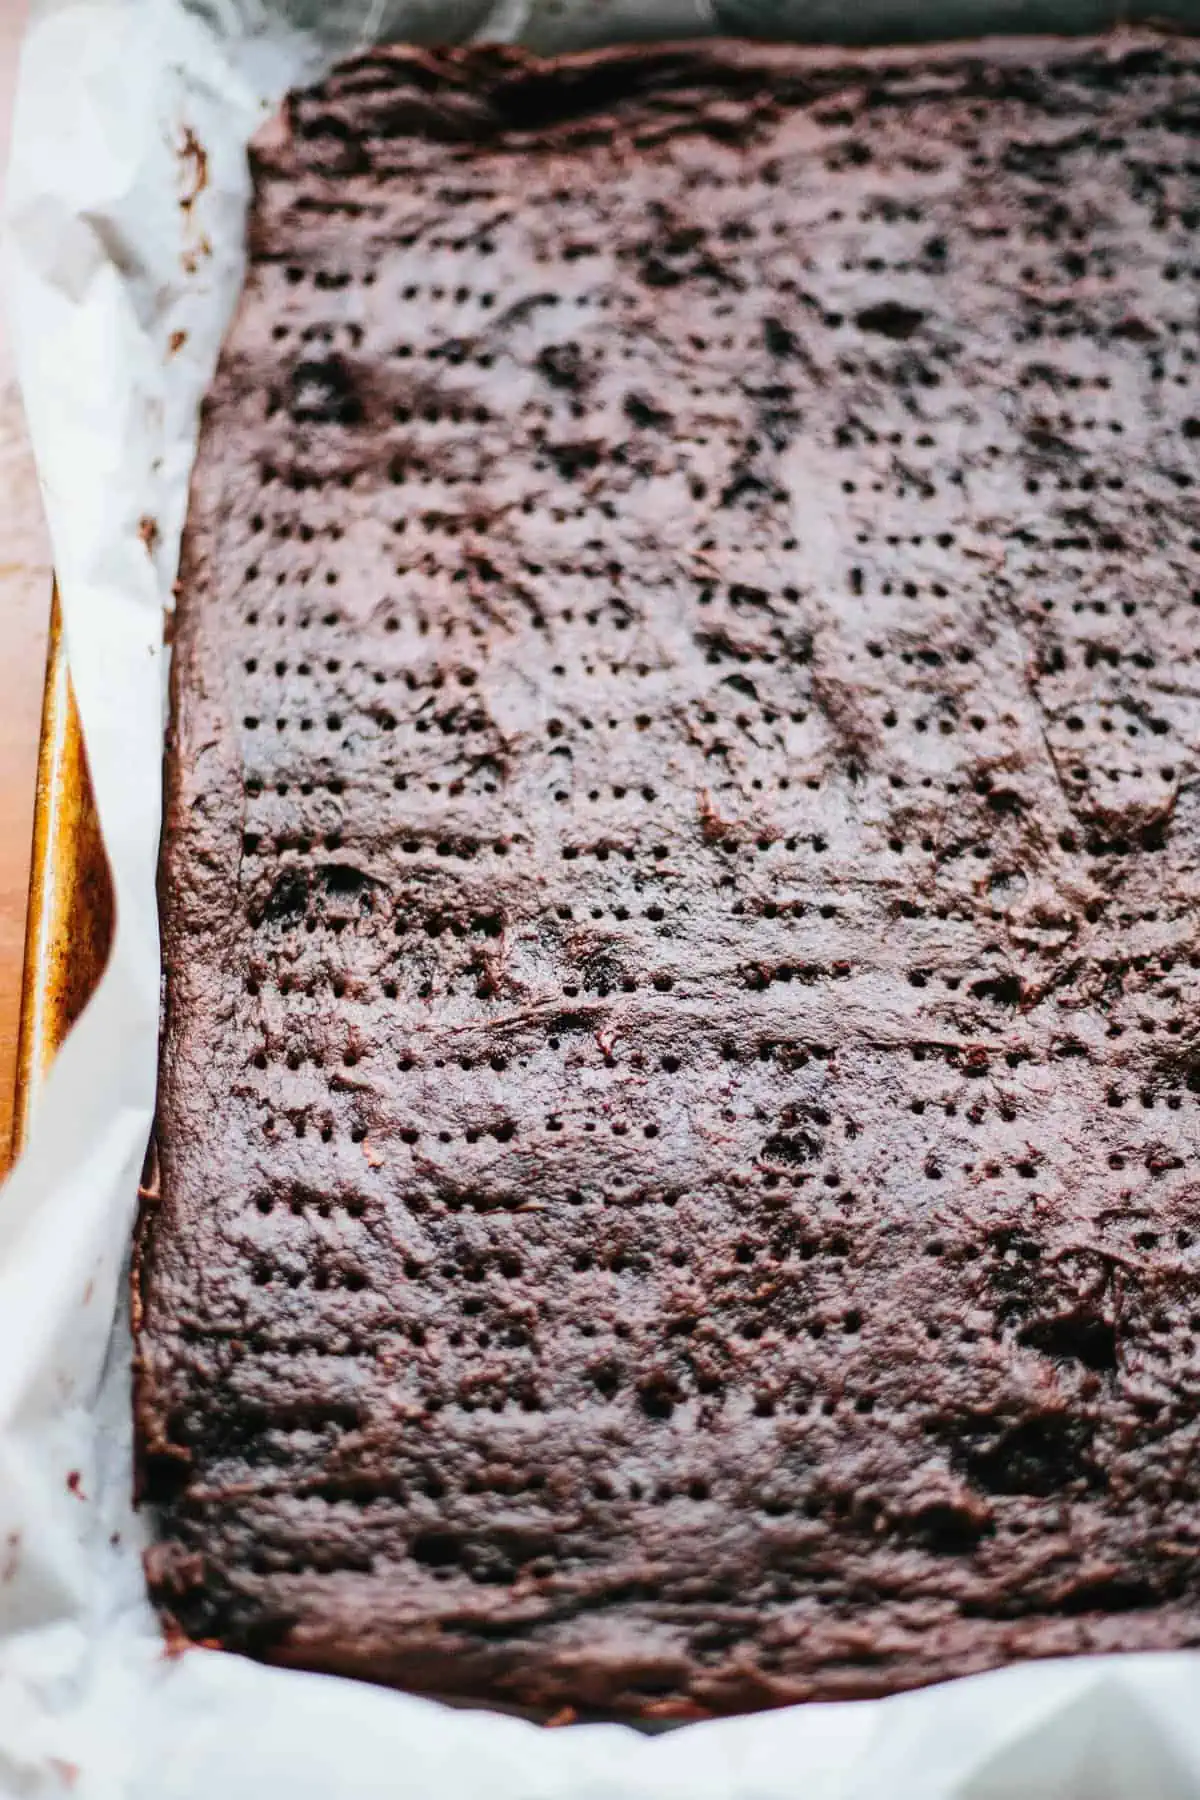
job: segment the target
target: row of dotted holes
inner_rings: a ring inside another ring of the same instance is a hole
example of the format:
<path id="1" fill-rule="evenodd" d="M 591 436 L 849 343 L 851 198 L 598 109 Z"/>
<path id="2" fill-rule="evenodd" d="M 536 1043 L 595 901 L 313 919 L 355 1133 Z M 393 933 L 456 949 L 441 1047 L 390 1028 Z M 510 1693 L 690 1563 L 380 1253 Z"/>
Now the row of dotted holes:
<path id="1" fill-rule="evenodd" d="M 431 845 L 414 837 L 404 837 L 397 846 L 405 855 L 416 855 L 432 847 L 439 857 L 471 860 L 478 855 L 491 853 L 503 859 L 519 846 L 515 841 L 497 840 L 491 843 L 442 839 Z M 588 854 L 601 862 L 618 857 L 628 862 L 634 862 L 639 853 L 631 847 L 603 843 L 593 847 L 564 846 L 561 852 L 563 860 L 571 861 Z M 786 852 L 796 853 L 803 843 L 819 854 L 829 847 L 819 832 L 810 838 L 778 840 L 760 839 L 745 848 L 748 853 L 765 853 L 781 843 Z M 276 855 L 292 849 L 300 855 L 310 854 L 315 847 L 313 838 L 307 835 L 291 837 L 281 835 L 275 839 L 273 849 Z M 246 855 L 272 855 L 272 846 L 263 849 L 263 837 L 257 833 L 246 833 L 242 841 Z M 728 855 L 736 854 L 741 847 L 737 841 L 725 838 L 712 847 Z M 342 844 L 342 834 L 328 833 L 318 841 L 322 848 L 335 849 Z M 670 857 L 668 846 L 656 845 L 649 852 L 655 861 L 662 862 Z M 990 855 L 992 851 L 978 847 L 976 853 Z"/>
<path id="2" fill-rule="evenodd" d="M 489 1137 L 505 1144 L 517 1135 L 515 1126 L 506 1124 L 485 1130 L 472 1129 L 456 1134 L 444 1129 L 424 1134 L 426 1138 L 446 1145 L 458 1141 L 473 1145 Z M 797 1187 L 806 1186 L 816 1178 L 816 1171 L 768 1171 L 761 1179 L 766 1187 L 776 1187 L 784 1180 Z M 958 1117 L 961 1108 L 954 1102 L 911 1101 L 908 1110 L 923 1114 L 931 1105 L 947 1118 Z M 1045 1157 L 1035 1150 L 1033 1160 L 1025 1156 L 1011 1165 L 1022 1179 L 1034 1180 Z M 1146 1154 L 1146 1167 L 1157 1176 L 1184 1165 L 1179 1159 L 1162 1160 L 1153 1146 Z M 924 1172 L 929 1180 L 942 1180 L 946 1166 L 932 1153 L 925 1159 Z M 418 1127 L 408 1126 L 393 1134 L 408 1148 L 413 1149 L 423 1139 Z M 1020 1116 L 1018 1107 L 1003 1101 L 997 1108 L 1001 1120 L 1012 1123 Z M 832 1189 L 842 1186 L 842 1176 L 834 1169 L 819 1177 L 823 1185 Z M 620 1137 L 638 1133 L 626 1123 L 618 1121 L 610 1123 L 611 1134 Z M 973 1127 L 985 1123 L 984 1109 L 972 1107 L 964 1115 Z M 295 1136 L 304 1137 L 307 1133 L 308 1116 L 301 1114 L 292 1120 Z M 546 1131 L 553 1134 L 564 1129 L 562 1120 L 551 1114 L 542 1122 Z M 991 1161 L 982 1171 L 990 1180 L 1003 1176 L 1003 1166 Z M 353 1126 L 348 1135 L 352 1142 L 362 1143 L 367 1137 L 366 1127 Z M 279 1122 L 270 1115 L 263 1123 L 264 1136 L 275 1137 Z M 442 1203 L 451 1211 L 471 1203 L 459 1197 L 447 1196 Z M 660 1127 L 651 1124 L 641 1128 L 641 1137 L 652 1141 L 660 1135 Z M 579 1129 L 590 1136 L 600 1129 L 594 1120 L 583 1120 Z M 1168 1109 L 1179 1110 L 1183 1097 L 1173 1093 L 1165 1098 Z M 328 1122 L 319 1129 L 322 1142 L 332 1142 L 334 1129 Z M 1125 1097 L 1111 1090 L 1106 1104 L 1120 1108 Z M 1124 1167 L 1127 1159 L 1116 1152 L 1117 1161 L 1110 1160 L 1110 1168 Z M 975 1174 L 976 1164 L 969 1162 L 961 1164 L 963 1174 Z M 1152 1110 L 1153 1097 L 1141 1095 L 1141 1105 Z M 854 1196 L 843 1195 L 843 1200 L 850 1202 Z M 483 1211 L 495 1209 L 485 1202 Z M 770 1155 L 758 1159 L 770 1163 Z M 663 1196 L 663 1204 L 674 1203 Z"/>
<path id="3" fill-rule="evenodd" d="M 447 686 L 448 675 L 440 669 L 434 669 L 427 679 L 423 680 L 411 670 L 402 672 L 403 684 L 409 692 L 431 691 L 440 692 Z M 456 669 L 453 674 L 459 685 L 465 688 L 475 686 L 479 671 L 464 666 Z M 304 660 L 295 665 L 294 674 L 306 679 L 314 674 L 313 666 Z M 324 667 L 326 673 L 336 675 L 342 672 L 343 664 L 338 658 L 326 659 Z M 289 673 L 289 663 L 281 658 L 273 664 L 273 673 L 281 678 Z M 253 675 L 260 670 L 259 660 L 254 656 L 244 662 L 244 672 Z M 379 686 L 389 679 L 382 671 L 375 671 L 373 679 Z M 336 620 L 337 615 L 327 615 L 325 623 Z M 392 679 L 398 683 L 402 676 L 398 673 Z"/>
<path id="4" fill-rule="evenodd" d="M 335 626 L 339 623 L 341 615 L 336 612 L 326 612 L 320 619 L 320 624 L 328 628 Z M 313 615 L 306 613 L 293 622 L 298 630 L 309 630 L 314 622 Z M 247 626 L 256 627 L 260 621 L 259 611 L 252 609 L 245 614 Z M 288 621 L 281 615 L 279 622 L 283 624 Z"/>
<path id="5" fill-rule="evenodd" d="M 370 1286 L 365 1274 L 357 1268 L 341 1269 L 322 1264 L 314 1270 L 284 1272 L 261 1259 L 255 1263 L 253 1279 L 256 1285 L 262 1287 L 270 1285 L 281 1274 L 289 1289 L 295 1290 L 303 1286 L 310 1286 L 318 1291 L 341 1287 L 352 1293 L 361 1292 Z"/>
<path id="6" fill-rule="evenodd" d="M 318 1197 L 292 1192 L 286 1203 L 288 1211 L 295 1217 L 303 1217 L 311 1210 L 322 1219 L 330 1219 L 335 1211 L 357 1220 L 365 1216 L 366 1204 L 362 1196 L 351 1196 L 343 1202 L 336 1203 L 325 1197 Z M 263 1216 L 270 1216 L 277 1206 L 285 1204 L 281 1198 L 267 1191 L 256 1195 L 254 1202 L 255 1209 Z"/>
<path id="7" fill-rule="evenodd" d="M 463 1056 L 422 1061 L 406 1050 L 397 1057 L 396 1067 L 403 1073 L 431 1067 L 439 1069 L 455 1066 L 466 1072 L 487 1067 L 500 1074 L 508 1068 L 508 1059 L 498 1053 L 482 1059 Z M 789 1068 L 804 1067 L 811 1058 L 806 1046 L 762 1040 L 754 1053 L 760 1062 L 781 1061 Z M 959 1107 L 953 1099 L 943 1102 L 915 1098 L 908 1102 L 908 1110 L 920 1116 L 930 1107 L 941 1108 L 947 1118 L 958 1116 Z M 317 1051 L 303 1053 L 292 1049 L 283 1059 L 290 1070 L 298 1070 L 307 1060 L 315 1067 L 324 1067 L 323 1055 Z M 987 1101 L 978 1098 L 965 1114 L 972 1125 L 982 1124 L 987 1114 Z M 1011 1070 L 1032 1059 L 1028 1052 L 1008 1051 L 1002 1059 Z M 660 1058 L 660 1069 L 669 1074 L 678 1072 L 682 1065 L 678 1057 L 669 1053 Z M 1153 1110 L 1157 1097 L 1153 1091 L 1141 1089 L 1138 1098 L 1142 1109 Z M 1018 1113 L 1011 1101 L 1001 1100 L 998 1109 L 1001 1119 L 1014 1120 Z M 1177 1111 L 1183 1102 L 1178 1091 L 1172 1089 L 1164 1096 L 1167 1107 Z M 348 1049 L 341 1058 L 346 1067 L 357 1066 L 362 1059 L 360 1053 Z M 269 1067 L 266 1053 L 260 1051 L 251 1058 L 253 1066 L 260 1071 Z M 1123 1106 L 1125 1096 L 1110 1088 L 1106 1102 L 1111 1106 Z M 723 1060 L 740 1060 L 732 1045 L 725 1045 L 722 1052 Z M 544 1122 L 550 1130 L 562 1129 L 556 1114 Z M 1139 1029 L 1152 1033 L 1156 1028 L 1153 1020 L 1141 1020 Z M 989 1065 L 971 1065 L 971 1074 L 989 1073 Z M 1165 1028 L 1178 1034 L 1182 1026 L 1173 1019 Z M 911 1050 L 914 1060 L 925 1060 L 918 1046 Z M 647 1127 L 644 1134 L 649 1137 L 657 1136 L 657 1127 Z M 811 1053 L 819 1057 L 833 1054 L 818 1048 Z M 476 1141 L 481 1133 L 467 1134 L 469 1141 Z M 547 1041 L 556 1048 L 559 1040 L 553 1037 Z M 621 1134 L 628 1128 L 614 1126 L 614 1130 Z M 405 1137 L 406 1142 L 416 1142 L 416 1138 Z M 1081 1044 L 1077 1050 L 1088 1056 Z"/>
<path id="8" fill-rule="evenodd" d="M 492 854 L 502 858 L 507 857 L 517 845 L 501 839 L 489 844 L 476 841 L 454 841 L 444 838 L 432 845 L 424 844 L 414 838 L 405 838 L 398 846 L 406 855 L 416 855 L 424 848 L 433 848 L 438 856 L 445 858 L 456 857 L 463 860 L 472 860 L 478 855 Z M 289 849 L 306 856 L 314 849 L 313 839 L 303 835 L 295 838 L 279 837 L 275 843 L 275 853 L 281 853 Z M 263 841 L 257 833 L 246 834 L 244 845 L 247 854 L 258 854 Z M 331 834 L 338 840 L 333 846 L 324 841 L 323 847 L 337 847 L 341 840 L 340 834 Z M 263 854 L 271 855 L 269 847 Z"/>
<path id="9" fill-rule="evenodd" d="M 270 790 L 284 798 L 294 784 L 297 793 L 306 798 L 323 789 L 338 797 L 346 791 L 347 783 L 343 777 L 311 775 L 293 783 L 285 781 L 265 782 L 261 775 L 251 773 L 246 780 L 246 791 L 253 798 Z M 401 773 L 394 776 L 392 785 L 397 792 L 408 792 L 410 784 L 422 786 L 432 793 L 462 791 L 460 784 L 431 781 Z M 804 778 L 779 777 L 774 784 L 781 792 L 802 788 L 815 792 L 823 788 L 820 777 Z M 616 785 L 611 790 L 612 798 L 640 797 L 649 803 L 658 797 L 656 790 L 635 784 L 628 786 Z M 554 791 L 552 798 L 559 804 L 602 801 L 606 796 L 600 789 L 591 789 L 585 794 L 572 795 L 560 789 Z M 756 776 L 745 785 L 732 777 L 716 785 L 719 792 L 737 792 L 747 785 L 751 791 L 763 792 L 765 783 Z M 1170 782 L 1176 779 L 1178 771 L 1172 764 L 1159 768 L 1160 779 Z M 939 785 L 946 794 L 953 796 L 963 791 L 962 783 L 949 782 Z M 901 776 L 893 774 L 888 779 L 893 790 L 902 791 L 909 785 Z M 989 777 L 982 777 L 975 783 L 977 792 L 986 793 L 991 785 Z M 934 785 L 932 777 L 926 777 L 913 784 L 929 791 Z M 1141 766 L 1130 766 L 1127 773 L 1139 777 L 1143 772 Z M 1101 728 L 1108 733 L 1116 729 L 1106 721 Z M 1138 735 L 1136 727 L 1126 727 L 1128 735 Z M 1074 848 L 1074 840 L 1061 846 L 1067 849 Z"/>
<path id="10" fill-rule="evenodd" d="M 912 728 L 919 735 L 926 735 L 935 721 L 941 735 L 950 736 L 960 729 L 960 721 L 954 716 L 944 716 L 932 722 L 927 716 L 918 716 L 912 722 Z M 988 725 L 988 719 L 980 713 L 972 713 L 966 721 L 974 732 L 982 732 Z M 900 718 L 894 707 L 889 707 L 883 715 L 882 723 L 891 730 L 900 724 Z M 943 703 L 950 705 L 954 704 L 953 696 L 946 695 Z"/>
<path id="11" fill-rule="evenodd" d="M 727 855 L 733 855 L 743 848 L 748 853 L 765 854 L 780 847 L 790 853 L 796 853 L 803 847 L 809 847 L 818 855 L 828 848 L 828 842 L 821 833 L 815 833 L 808 837 L 771 838 L 762 836 L 742 847 L 735 838 L 725 836 L 706 846 Z M 582 856 L 591 856 L 602 863 L 618 855 L 628 862 L 634 861 L 637 852 L 632 848 L 614 843 L 602 843 L 584 846 L 570 845 L 562 846 L 561 858 L 571 862 Z M 671 856 L 670 847 L 660 844 L 652 847 L 651 854 L 656 861 L 663 862 Z"/>

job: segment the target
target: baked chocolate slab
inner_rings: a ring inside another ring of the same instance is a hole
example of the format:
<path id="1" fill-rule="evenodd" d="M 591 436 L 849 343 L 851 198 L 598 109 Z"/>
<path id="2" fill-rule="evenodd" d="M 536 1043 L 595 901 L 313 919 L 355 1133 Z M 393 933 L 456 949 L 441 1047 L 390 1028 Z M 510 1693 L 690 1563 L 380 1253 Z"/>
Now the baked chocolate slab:
<path id="1" fill-rule="evenodd" d="M 183 1632 L 277 1660 L 507 1703 L 672 1716 L 888 1691 L 1033 1655 L 1200 1644 L 1197 1412 L 1200 1399 L 1200 675 L 1199 56 L 1193 42 L 1146 37 L 861 55 L 723 45 L 616 53 L 547 66 L 504 51 L 365 55 L 293 101 L 256 145 L 248 283 L 205 413 L 180 592 L 163 876 L 167 1008 L 160 1111 L 161 1199 L 142 1227 L 138 1403 L 145 1492 L 159 1510 L 152 1587 Z"/>

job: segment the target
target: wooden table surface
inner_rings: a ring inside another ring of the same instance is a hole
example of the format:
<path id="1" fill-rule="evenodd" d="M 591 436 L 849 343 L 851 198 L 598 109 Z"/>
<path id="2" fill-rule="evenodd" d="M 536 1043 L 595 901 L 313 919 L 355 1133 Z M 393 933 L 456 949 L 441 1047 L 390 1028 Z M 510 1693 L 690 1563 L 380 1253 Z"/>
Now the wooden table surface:
<path id="1" fill-rule="evenodd" d="M 7 1164 L 31 839 L 33 799 L 50 590 L 50 564 L 37 487 L 14 379 L 6 322 L 0 310 L 0 696 L 0 1172 Z M 0 0 L 0 183 L 7 160 L 18 47 L 23 27 L 26 0 Z"/>

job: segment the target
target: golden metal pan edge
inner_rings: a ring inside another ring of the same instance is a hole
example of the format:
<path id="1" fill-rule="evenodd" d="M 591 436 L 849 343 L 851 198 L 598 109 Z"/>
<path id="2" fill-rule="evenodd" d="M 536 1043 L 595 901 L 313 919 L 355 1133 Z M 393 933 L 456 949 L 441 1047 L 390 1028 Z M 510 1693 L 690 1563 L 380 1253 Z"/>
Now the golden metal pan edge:
<path id="1" fill-rule="evenodd" d="M 55 1055 L 96 985 L 110 949 L 113 915 L 112 888 L 94 803 L 80 723 L 67 665 L 57 589 L 52 597 L 37 774 L 11 1145 L 14 1161 L 26 1142 L 38 1096 Z"/>

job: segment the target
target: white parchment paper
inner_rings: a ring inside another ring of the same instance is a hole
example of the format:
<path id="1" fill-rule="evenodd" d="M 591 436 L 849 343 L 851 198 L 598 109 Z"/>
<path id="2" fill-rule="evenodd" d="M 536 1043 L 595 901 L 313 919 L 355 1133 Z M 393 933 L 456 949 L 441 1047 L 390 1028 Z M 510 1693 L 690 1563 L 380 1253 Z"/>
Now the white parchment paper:
<path id="1" fill-rule="evenodd" d="M 9 193 L 7 276 L 22 384 L 48 512 L 70 661 L 116 893 L 116 936 L 108 971 L 46 1084 L 29 1149 L 0 1195 L 0 1794 L 205 1800 L 401 1795 L 423 1800 L 917 1800 L 1174 1800 L 1200 1795 L 1200 1655 L 1091 1659 L 1029 1665 L 883 1702 L 811 1707 L 646 1736 L 616 1725 L 548 1731 L 502 1716 L 448 1709 L 358 1683 L 272 1670 L 213 1651 L 167 1655 L 141 1581 L 142 1528 L 130 1507 L 129 1336 L 123 1303 L 126 1254 L 153 1105 L 159 988 L 155 886 L 163 713 L 163 624 L 178 554 L 199 407 L 241 279 L 246 139 L 290 84 L 375 38 L 517 37 L 548 50 L 620 37 L 763 29 L 774 35 L 881 37 L 912 31 L 913 0 L 46 0 L 36 11 L 22 60 Z M 1113 0 L 929 0 L 919 20 L 932 34 L 1050 24 L 1093 30 L 1113 21 Z M 1148 11 L 1200 26 L 1200 0 L 1157 0 Z"/>

